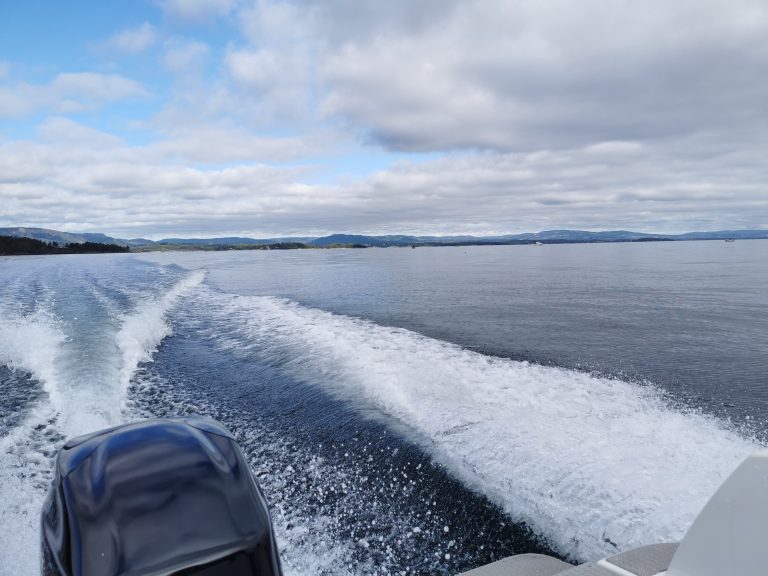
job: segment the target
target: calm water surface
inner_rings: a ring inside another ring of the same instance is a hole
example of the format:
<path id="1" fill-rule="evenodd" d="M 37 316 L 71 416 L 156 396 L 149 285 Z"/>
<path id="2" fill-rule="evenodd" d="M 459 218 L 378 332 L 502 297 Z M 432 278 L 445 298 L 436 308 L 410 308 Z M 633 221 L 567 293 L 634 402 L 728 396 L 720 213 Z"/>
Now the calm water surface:
<path id="1" fill-rule="evenodd" d="M 768 245 L 762 241 L 711 242 L 429 248 L 314 251 L 308 252 L 174 255 L 160 260 L 211 268 L 209 283 L 222 290 L 255 295 L 276 295 L 326 310 L 370 319 L 380 324 L 400 326 L 488 354 L 618 375 L 636 380 L 647 380 L 714 410 L 732 406 L 738 408 L 727 412 L 737 417 L 768 414 Z"/>

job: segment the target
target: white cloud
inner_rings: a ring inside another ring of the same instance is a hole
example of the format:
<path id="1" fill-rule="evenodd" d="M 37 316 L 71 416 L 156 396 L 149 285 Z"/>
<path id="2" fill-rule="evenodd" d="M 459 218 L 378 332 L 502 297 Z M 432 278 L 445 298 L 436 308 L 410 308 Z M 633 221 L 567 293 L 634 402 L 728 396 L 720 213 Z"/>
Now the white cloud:
<path id="1" fill-rule="evenodd" d="M 38 128 L 38 137 L 41 142 L 54 143 L 58 145 L 72 145 L 89 147 L 101 150 L 114 149 L 122 145 L 122 140 L 112 135 L 83 125 L 64 117 L 50 117 L 40 124 Z"/>
<path id="2" fill-rule="evenodd" d="M 200 65 L 209 56 L 209 48 L 205 43 L 198 41 L 173 38 L 166 42 L 166 48 L 162 60 L 165 67 L 169 70 L 176 73 L 184 73 L 189 71 Z"/>
<path id="3" fill-rule="evenodd" d="M 560 228 L 610 229 L 624 228 L 663 232 L 679 232 L 699 229 L 736 228 L 759 228 L 768 226 L 768 178 L 760 174 L 760 154 L 751 149 L 739 154 L 717 155 L 708 142 L 692 138 L 685 142 L 688 152 L 666 147 L 653 152 L 633 150 L 632 154 L 617 155 L 614 150 L 572 149 L 558 152 L 459 154 L 420 164 L 400 163 L 357 184 L 357 197 L 368 198 L 368 207 L 357 217 L 358 229 L 451 233 L 505 233 Z"/>
<path id="4" fill-rule="evenodd" d="M 166 15 L 175 19 L 192 22 L 203 22 L 210 18 L 222 17 L 228 15 L 231 11 L 235 4 L 234 0 L 159 0 L 159 5 Z"/>
<path id="5" fill-rule="evenodd" d="M 120 51 L 132 54 L 137 54 L 144 51 L 151 46 L 157 41 L 158 35 L 156 28 L 146 21 L 138 27 L 125 29 L 111 37 L 107 42 L 109 46 Z"/>
<path id="6" fill-rule="evenodd" d="M 300 171 L 296 169 L 279 169 L 256 163 L 223 169 L 203 170 L 175 161 L 164 151 L 153 148 L 132 148 L 108 135 L 59 117 L 43 124 L 38 142 L 6 142 L 0 146 L 0 171 L 4 176 L 0 182 L 0 198 L 8 204 L 3 213 L 6 221 L 28 221 L 61 222 L 61 214 L 67 214 L 81 222 L 101 222 L 104 228 L 129 229 L 137 218 L 149 225 L 161 227 L 163 219 L 182 227 L 185 221 L 193 219 L 201 223 L 208 217 L 219 220 L 225 215 L 236 216 L 241 210 L 250 215 L 264 210 L 266 205 L 290 197 L 291 182 Z M 46 198 L 46 203 L 31 202 L 30 198 Z"/>
<path id="7" fill-rule="evenodd" d="M 146 146 L 145 153 L 153 158 L 184 162 L 192 165 L 223 164 L 239 162 L 283 162 L 306 158 L 331 142 L 329 137 L 268 137 L 256 135 L 239 126 L 224 124 L 187 123 L 183 124 L 174 123 L 162 132 L 164 138 Z"/>
<path id="8" fill-rule="evenodd" d="M 272 236 L 334 232 L 503 233 L 556 228 L 624 228 L 664 232 L 700 229 L 768 227 L 768 184 L 762 151 L 753 148 L 736 153 L 718 149 L 718 142 L 700 135 L 653 150 L 644 148 L 618 153 L 615 148 L 592 147 L 529 153 L 482 153 L 456 154 L 422 163 L 403 162 L 364 178 L 331 185 L 308 184 L 316 168 L 305 166 L 272 167 L 259 160 L 259 156 L 300 153 L 308 144 L 293 140 L 269 141 L 232 126 L 183 128 L 165 140 L 138 147 L 61 117 L 45 121 L 35 142 L 0 142 L 0 199 L 4 208 L 0 225 L 32 225 L 72 229 L 95 223 L 93 228 L 117 235 L 208 235 L 235 233 Z M 218 161 L 227 167 L 202 168 L 202 163 Z"/>
<path id="9" fill-rule="evenodd" d="M 565 148 L 618 141 L 645 142 L 686 136 L 702 129 L 721 131 L 724 136 L 743 128 L 768 130 L 762 103 L 768 99 L 768 81 L 762 72 L 768 65 L 768 6 L 760 0 L 735 0 L 727 5 L 715 0 L 650 1 L 639 3 L 611 0 L 586 0 L 577 5 L 568 0 L 541 3 L 537 0 L 393 0 L 386 2 L 357 2 L 353 0 L 309 0 L 301 3 L 257 0 L 236 12 L 245 44 L 232 43 L 223 63 L 234 84 L 233 92 L 252 96 L 263 118 L 275 113 L 279 122 L 320 101 L 321 107 L 299 115 L 308 119 L 319 111 L 333 121 L 340 119 L 370 141 L 398 151 L 438 151 L 488 148 L 502 152 Z M 282 118 L 273 103 L 283 103 Z"/>
<path id="10" fill-rule="evenodd" d="M 642 143 L 630 141 L 608 141 L 606 142 L 600 142 L 587 146 L 588 147 L 584 150 L 589 153 L 604 154 L 633 154 L 642 151 L 644 147 Z"/>
<path id="11" fill-rule="evenodd" d="M 58 75 L 51 84 L 50 87 L 55 93 L 67 95 L 76 98 L 82 98 L 90 100 L 102 101 L 119 100 L 134 97 L 146 96 L 147 92 L 139 83 L 116 74 L 103 74 L 87 73 L 63 73 Z"/>
<path id="12" fill-rule="evenodd" d="M 762 103 L 768 100 L 768 82 L 762 72 L 768 64 L 768 5 L 758 0 L 737 0 L 726 5 L 715 0 L 670 2 L 655 0 L 640 3 L 592 0 L 576 3 L 564 0 L 543 3 L 536 0 L 470 0 L 456 4 L 422 2 L 418 29 L 402 24 L 398 17 L 410 2 L 377 3 L 375 7 L 362 2 L 349 16 L 340 11 L 346 2 L 330 3 L 334 8 L 316 9 L 327 18 L 314 18 L 320 34 L 335 41 L 322 67 L 329 92 L 325 110 L 351 121 L 387 147 L 403 150 L 440 150 L 475 147 L 505 151 L 571 147 L 605 141 L 662 139 L 690 134 L 703 128 L 729 131 L 758 123 L 768 129 Z"/>
<path id="13" fill-rule="evenodd" d="M 169 18 L 203 23 L 222 16 L 241 33 L 220 50 L 197 39 L 173 38 L 164 43 L 160 63 L 174 74 L 168 93 L 153 117 L 129 119 L 152 135 L 149 143 L 140 147 L 60 117 L 44 122 L 35 141 L 0 143 L 0 194 L 6 222 L 58 226 L 52 219 L 63 213 L 74 222 L 96 223 L 106 232 L 213 234 L 235 232 L 272 235 L 339 231 L 390 232 L 498 233 L 565 227 L 677 231 L 715 228 L 768 227 L 768 181 L 764 159 L 768 150 L 768 78 L 768 7 L 760 0 L 695 0 L 631 2 L 627 0 L 551 0 L 392 0 L 387 2 L 232 0 L 161 1 Z M 3 83 L 0 87 L 0 115 L 19 116 L 42 110 L 61 115 L 147 94 L 141 85 L 120 75 L 61 74 L 46 84 Z M 386 150 L 432 152 L 429 162 L 397 164 L 381 172 L 321 186 L 309 182 L 332 178 L 309 167 L 274 167 L 268 162 L 313 164 L 311 158 L 339 157 L 350 139 L 360 136 L 372 146 L 353 149 L 367 159 Z"/>
<path id="14" fill-rule="evenodd" d="M 246 40 L 253 46 L 268 46 L 273 49 L 290 50 L 295 48 L 298 44 L 315 42 L 318 30 L 317 23 L 318 15 L 312 5 L 299 4 L 287 2 L 276 2 L 272 0 L 258 0 L 238 11 L 238 22 Z"/>
<path id="15" fill-rule="evenodd" d="M 230 74 L 237 80 L 254 88 L 259 91 L 266 91 L 270 89 L 282 67 L 277 55 L 269 50 L 261 50 L 256 52 L 242 51 L 232 51 L 226 55 L 225 64 Z"/>
<path id="16" fill-rule="evenodd" d="M 263 1 L 259 0 L 239 11 L 236 18 L 244 37 L 245 45 L 231 44 L 225 56 L 224 64 L 229 80 L 229 88 L 234 98 L 247 101 L 264 123 L 285 123 L 296 125 L 311 122 L 316 115 L 316 102 L 318 86 L 318 70 L 325 53 L 325 41 L 315 25 L 315 10 L 312 6 L 286 2 Z"/>
<path id="17" fill-rule="evenodd" d="M 109 102 L 148 96 L 148 92 L 137 82 L 116 74 L 85 73 L 60 73 L 49 84 L 37 85 L 22 83 L 4 87 L 0 86 L 0 117 L 5 116 L 16 117 L 31 114 L 41 109 L 48 109 L 58 112 L 70 113 L 97 108 Z"/>
<path id="18" fill-rule="evenodd" d="M 292 51 L 273 51 L 269 49 L 249 50 L 230 50 L 225 57 L 224 65 L 233 82 L 230 86 L 233 98 L 241 98 L 248 101 L 251 112 L 269 123 L 282 122 L 298 125 L 312 115 L 312 87 L 314 76 L 311 56 L 298 46 Z"/>

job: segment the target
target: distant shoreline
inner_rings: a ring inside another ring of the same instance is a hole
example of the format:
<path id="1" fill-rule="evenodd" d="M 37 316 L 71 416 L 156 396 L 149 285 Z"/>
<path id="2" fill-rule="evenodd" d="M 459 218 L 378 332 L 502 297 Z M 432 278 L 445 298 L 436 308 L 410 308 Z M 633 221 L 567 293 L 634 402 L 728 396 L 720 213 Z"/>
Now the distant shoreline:
<path id="1" fill-rule="evenodd" d="M 557 244 L 615 244 L 661 242 L 723 241 L 730 242 L 737 240 L 768 240 L 768 233 L 764 236 L 733 237 L 724 235 L 712 238 L 661 236 L 645 236 L 638 238 L 611 238 L 607 237 L 567 238 L 485 239 L 447 241 L 415 241 L 409 242 L 399 236 L 397 241 L 384 240 L 385 237 L 369 237 L 372 242 L 340 242 L 316 243 L 312 242 L 232 243 L 196 241 L 174 243 L 161 241 L 136 246 L 88 241 L 84 242 L 72 242 L 61 245 L 54 241 L 45 241 L 23 236 L 0 236 L 0 256 L 25 256 L 71 254 L 97 254 L 171 252 L 226 252 L 250 250 L 322 250 L 340 248 L 350 249 L 371 248 L 432 248 L 444 246 L 462 247 L 475 246 L 539 246 Z"/>
<path id="2" fill-rule="evenodd" d="M 0 236 L 26 237 L 60 244 L 90 242 L 127 246 L 134 248 L 149 246 L 205 245 L 246 246 L 284 245 L 301 244 L 314 247 L 362 245 L 388 246 L 393 245 L 448 245 L 497 244 L 612 241 L 657 240 L 730 239 L 768 239 L 768 229 L 725 229 L 713 231 L 699 231 L 680 233 L 655 233 L 620 230 L 595 231 L 568 229 L 555 229 L 525 233 L 482 235 L 460 234 L 432 235 L 388 234 L 382 235 L 338 233 L 322 236 L 247 237 L 243 236 L 221 236 L 202 238 L 168 237 L 157 240 L 142 238 L 115 238 L 102 233 L 76 232 L 64 232 L 51 229 L 27 227 L 0 228 Z"/>
<path id="3" fill-rule="evenodd" d="M 267 250 L 306 249 L 312 250 L 325 249 L 348 249 L 442 247 L 493 246 L 518 245 L 570 244 L 601 243 L 654 242 L 668 242 L 677 240 L 665 239 L 604 240 L 587 240 L 583 241 L 565 240 L 550 240 L 542 242 L 524 240 L 498 241 L 436 242 L 425 242 L 409 244 L 397 244 L 381 245 L 356 243 L 346 244 L 342 243 L 318 246 L 300 243 L 293 243 L 289 246 L 281 244 L 159 244 L 134 247 L 131 252 L 138 253 L 176 251 L 234 251 Z"/>
<path id="4" fill-rule="evenodd" d="M 411 248 L 489 246 L 525 246 L 579 244 L 614 244 L 637 243 L 678 242 L 705 241 L 735 241 L 731 239 L 719 238 L 696 238 L 686 239 L 664 238 L 644 238 L 640 239 L 604 240 L 571 240 L 557 239 L 537 241 L 524 240 L 498 241 L 446 242 L 428 242 L 409 244 L 390 244 L 386 245 L 364 244 L 337 244 L 317 246 L 305 244 L 289 247 L 266 244 L 259 245 L 255 244 L 230 245 L 224 244 L 160 244 L 135 247 L 131 248 L 132 253 L 183 252 L 195 252 L 199 251 L 208 252 L 281 250 L 303 249 L 307 250 L 344 249 L 392 248 L 406 249 Z M 763 240 L 768 238 L 747 238 L 739 240 Z"/>
<path id="5" fill-rule="evenodd" d="M 28 237 L 0 236 L 0 256 L 33 255 L 87 254 L 102 253 L 125 253 L 131 250 L 127 247 L 115 244 L 106 244 L 91 242 L 59 244 L 55 242 L 46 242 Z"/>

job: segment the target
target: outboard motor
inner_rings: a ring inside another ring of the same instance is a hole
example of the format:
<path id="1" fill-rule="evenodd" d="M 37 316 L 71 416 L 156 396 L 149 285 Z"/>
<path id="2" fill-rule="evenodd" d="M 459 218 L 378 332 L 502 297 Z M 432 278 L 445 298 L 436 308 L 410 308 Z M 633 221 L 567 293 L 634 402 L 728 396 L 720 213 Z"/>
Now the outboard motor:
<path id="1" fill-rule="evenodd" d="M 121 426 L 76 438 L 67 442 L 58 454 L 53 481 L 41 515 L 42 575 L 49 576 L 282 576 L 278 553 L 266 501 L 233 437 L 227 429 L 213 419 L 190 417 L 152 420 Z"/>

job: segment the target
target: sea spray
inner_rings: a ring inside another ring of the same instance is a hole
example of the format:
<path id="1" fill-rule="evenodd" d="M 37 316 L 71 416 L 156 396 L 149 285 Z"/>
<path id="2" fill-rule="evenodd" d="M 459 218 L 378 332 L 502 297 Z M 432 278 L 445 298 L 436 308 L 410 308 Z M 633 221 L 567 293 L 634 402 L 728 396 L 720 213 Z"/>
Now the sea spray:
<path id="1" fill-rule="evenodd" d="M 31 574 L 38 572 L 38 514 L 50 477 L 52 458 L 66 437 L 122 422 L 126 389 L 139 363 L 150 360 L 153 352 L 170 330 L 165 317 L 178 299 L 198 286 L 205 279 L 202 270 L 187 274 L 168 290 L 139 301 L 133 310 L 115 316 L 113 305 L 105 305 L 88 290 L 78 293 L 72 287 L 49 285 L 46 290 L 54 294 L 57 288 L 67 289 L 73 310 L 81 310 L 64 319 L 54 312 L 56 298 L 41 300 L 25 315 L 9 316 L 8 306 L 3 307 L 0 319 L 0 362 L 11 369 L 22 370 L 30 376 L 29 382 L 38 382 L 47 393 L 11 431 L 0 439 L 0 575 Z"/>
<path id="2" fill-rule="evenodd" d="M 125 395 L 133 374 L 140 363 L 150 360 L 153 352 L 163 339 L 171 333 L 171 329 L 165 317 L 168 310 L 183 296 L 201 284 L 205 277 L 205 271 L 198 270 L 190 273 L 160 297 L 145 303 L 134 311 L 125 315 L 122 321 L 122 326 L 115 337 L 115 341 L 120 351 L 121 357 L 121 366 L 119 376 L 117 380 L 119 388 L 117 396 L 118 402 L 122 406 L 125 400 Z"/>
<path id="3" fill-rule="evenodd" d="M 365 320 L 333 314 L 272 297 L 235 297 L 209 292 L 205 305 L 227 320 L 215 327 L 221 347 L 256 354 L 260 359 L 366 409 L 382 415 L 420 444 L 467 485 L 487 495 L 516 521 L 527 523 L 574 560 L 586 561 L 646 543 L 679 539 L 713 491 L 747 454 L 758 448 L 757 443 L 734 432 L 714 418 L 678 411 L 667 405 L 655 388 L 570 370 L 486 356 L 403 329 L 384 327 Z"/>

